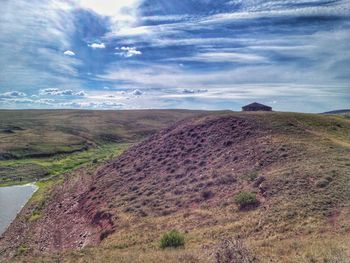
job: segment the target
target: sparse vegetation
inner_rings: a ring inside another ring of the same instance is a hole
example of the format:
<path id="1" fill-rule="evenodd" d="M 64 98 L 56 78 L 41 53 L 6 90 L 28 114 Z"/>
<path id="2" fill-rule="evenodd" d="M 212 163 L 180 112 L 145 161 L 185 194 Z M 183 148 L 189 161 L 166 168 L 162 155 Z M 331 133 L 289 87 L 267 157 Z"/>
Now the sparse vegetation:
<path id="1" fill-rule="evenodd" d="M 160 242 L 160 248 L 164 249 L 167 248 L 175 248 L 184 247 L 185 243 L 185 239 L 183 234 L 176 230 L 173 230 L 169 232 L 164 234 L 161 239 Z"/>
<path id="2" fill-rule="evenodd" d="M 244 209 L 250 207 L 256 206 L 259 203 L 255 193 L 251 192 L 243 191 L 239 193 L 234 197 L 235 204 L 236 203 L 239 207 L 240 209 Z"/>
<path id="3" fill-rule="evenodd" d="M 57 214 L 45 209 L 40 213 L 48 213 L 34 221 L 25 220 L 28 236 L 14 235 L 16 239 L 7 236 L 0 241 L 0 247 L 6 247 L 5 239 L 14 247 L 18 244 L 30 244 L 30 252 L 16 258 L 17 262 L 55 262 L 56 257 L 65 262 L 107 262 L 211 263 L 216 260 L 215 252 L 228 251 L 219 255 L 250 255 L 262 262 L 302 263 L 307 262 L 347 262 L 350 255 L 350 209 L 350 168 L 349 164 L 350 134 L 350 122 L 342 117 L 274 112 L 243 114 L 239 113 L 195 119 L 167 130 L 137 146 L 133 147 L 122 156 L 107 164 L 98 160 L 98 165 L 84 167 L 61 178 L 68 201 L 81 202 L 86 212 L 102 209 L 111 215 L 116 231 L 112 233 L 105 232 L 109 227 L 107 220 L 96 225 L 96 243 L 79 250 L 68 250 L 53 254 L 49 248 L 43 255 L 39 250 L 38 243 L 47 242 L 42 237 L 38 238 L 34 233 L 40 233 L 41 225 L 50 223 L 50 217 Z M 186 245 L 181 249 L 160 249 L 160 237 L 170 229 L 181 229 L 186 236 Z M 38 183 L 43 185 L 31 200 L 31 205 L 40 204 L 40 200 L 49 199 L 52 185 L 57 185 L 56 181 Z M 79 181 L 77 176 L 83 170 L 81 178 L 98 178 L 80 195 L 69 185 Z M 242 189 L 246 193 L 241 200 L 256 200 L 261 206 L 249 205 L 239 214 L 236 210 L 236 198 Z M 239 238 L 232 240 L 231 245 L 226 245 L 213 248 L 214 244 L 234 233 Z M 64 209 L 55 211 L 55 200 L 49 200 L 47 205 L 64 218 L 68 216 Z M 251 171 L 258 171 L 258 177 L 251 180 L 248 176 Z M 65 229 L 67 220 L 53 231 Z M 215 194 L 212 199 L 207 199 L 207 190 Z M 223 141 L 234 142 L 224 148 Z M 27 211 L 26 216 L 30 217 L 31 211 Z"/>
<path id="4" fill-rule="evenodd" d="M 39 219 L 42 215 L 42 210 L 45 204 L 45 199 L 40 201 L 39 201 L 37 205 L 35 207 L 32 213 L 30 218 L 28 219 L 31 221 L 35 221 Z"/>
<path id="5" fill-rule="evenodd" d="M 253 171 L 249 173 L 248 173 L 247 177 L 249 181 L 253 181 L 257 178 L 258 178 L 259 173 L 257 172 L 259 171 Z"/>
<path id="6" fill-rule="evenodd" d="M 15 255 L 17 256 L 21 256 L 26 254 L 28 250 L 28 247 L 25 245 L 21 245 L 17 248 L 16 253 Z"/>
<path id="7" fill-rule="evenodd" d="M 236 238 L 233 238 L 229 239 L 225 239 L 220 242 L 213 254 L 214 254 L 215 262 L 218 263 L 251 263 L 258 262 L 253 254 L 246 246 L 243 242 L 242 240 Z"/>

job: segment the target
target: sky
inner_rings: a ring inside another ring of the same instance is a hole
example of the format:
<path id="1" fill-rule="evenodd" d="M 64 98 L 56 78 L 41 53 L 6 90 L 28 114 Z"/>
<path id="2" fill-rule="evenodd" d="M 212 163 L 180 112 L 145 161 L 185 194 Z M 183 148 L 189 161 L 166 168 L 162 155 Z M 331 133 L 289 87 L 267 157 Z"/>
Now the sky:
<path id="1" fill-rule="evenodd" d="M 148 0 L 1 0 L 0 21 L 0 109 L 46 108 L 51 109 L 143 109 L 156 108 L 221 109 L 239 110 L 244 105 L 255 101 L 270 105 L 276 110 L 302 112 L 320 112 L 350 107 L 350 0 Z"/>

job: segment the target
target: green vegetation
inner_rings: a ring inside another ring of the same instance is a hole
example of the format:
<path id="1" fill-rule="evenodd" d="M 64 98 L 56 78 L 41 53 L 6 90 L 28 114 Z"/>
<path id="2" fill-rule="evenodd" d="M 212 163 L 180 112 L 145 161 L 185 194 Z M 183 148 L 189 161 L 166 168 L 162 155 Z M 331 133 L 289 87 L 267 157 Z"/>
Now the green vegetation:
<path id="1" fill-rule="evenodd" d="M 47 200 L 41 200 L 35 207 L 33 211 L 32 210 L 31 218 L 30 216 L 29 221 L 35 221 L 39 219 L 40 217 L 41 219 L 42 214 L 42 210 L 45 204 L 45 201 Z"/>
<path id="2" fill-rule="evenodd" d="M 26 255 L 25 254 L 27 253 L 28 249 L 29 248 L 25 245 L 22 245 L 18 247 L 16 252 L 16 256 Z"/>
<path id="3" fill-rule="evenodd" d="M 164 249 L 167 248 L 175 248 L 182 247 L 186 244 L 185 243 L 184 235 L 177 231 L 177 230 L 173 230 L 169 232 L 164 234 L 161 239 L 160 242 L 160 248 Z"/>
<path id="4" fill-rule="evenodd" d="M 259 175 L 258 171 L 253 171 L 249 173 L 248 173 L 247 177 L 249 181 L 255 181 L 253 180 L 257 179 L 258 175 Z"/>
<path id="5" fill-rule="evenodd" d="M 239 193 L 235 196 L 234 200 L 237 205 L 239 205 L 240 209 L 243 209 L 248 207 L 257 205 L 258 204 L 258 200 L 255 193 L 251 192 L 244 191 Z"/>
<path id="6" fill-rule="evenodd" d="M 0 185 L 4 186 L 17 183 L 26 183 L 41 179 L 51 175 L 51 176 L 63 174 L 71 171 L 76 168 L 86 164 L 102 162 L 120 154 L 123 151 L 128 148 L 130 144 L 125 143 L 123 144 L 108 144 L 91 149 L 86 151 L 69 154 L 63 154 L 52 157 L 42 158 L 34 158 L 14 160 L 6 160 L 0 161 Z"/>

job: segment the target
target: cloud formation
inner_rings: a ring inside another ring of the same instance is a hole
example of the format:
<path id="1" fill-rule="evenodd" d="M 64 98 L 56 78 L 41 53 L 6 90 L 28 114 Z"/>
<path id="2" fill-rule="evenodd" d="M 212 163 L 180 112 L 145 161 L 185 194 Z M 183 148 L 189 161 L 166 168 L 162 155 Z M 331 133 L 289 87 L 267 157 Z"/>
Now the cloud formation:
<path id="1" fill-rule="evenodd" d="M 39 95 L 45 95 L 62 96 L 78 96 L 83 97 L 87 95 L 85 91 L 80 91 L 76 92 L 72 90 L 68 89 L 67 90 L 63 90 L 55 88 L 49 88 L 41 90 L 40 91 Z"/>
<path id="2" fill-rule="evenodd" d="M 27 95 L 23 92 L 15 91 L 9 91 L 11 92 L 0 93 L 0 98 L 8 98 L 19 97 L 23 97 Z"/>
<path id="3" fill-rule="evenodd" d="M 223 108 L 238 109 L 242 105 L 255 99 L 266 103 L 276 101 L 277 109 L 319 112 L 349 106 L 350 96 L 349 86 L 350 46 L 350 0 L 219 0 L 215 1 L 201 0 L 188 0 L 179 2 L 159 0 L 35 0 L 31 1 L 17 0 L 2 3 L 3 14 L 0 18 L 1 33 L 0 38 L 0 107 L 75 107 L 79 108 L 112 107 L 130 108 L 179 107 L 217 109 Z M 17 96 L 8 92 L 18 91 Z"/>

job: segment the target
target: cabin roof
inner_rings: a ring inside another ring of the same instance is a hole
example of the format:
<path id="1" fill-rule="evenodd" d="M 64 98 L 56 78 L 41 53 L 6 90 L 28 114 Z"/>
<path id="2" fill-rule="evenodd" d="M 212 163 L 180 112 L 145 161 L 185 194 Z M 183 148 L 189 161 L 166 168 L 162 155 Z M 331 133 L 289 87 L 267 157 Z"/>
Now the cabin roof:
<path id="1" fill-rule="evenodd" d="M 243 107 L 243 108 L 247 107 L 251 107 L 264 108 L 272 108 L 269 106 L 265 105 L 255 102 L 253 103 L 252 103 Z"/>

